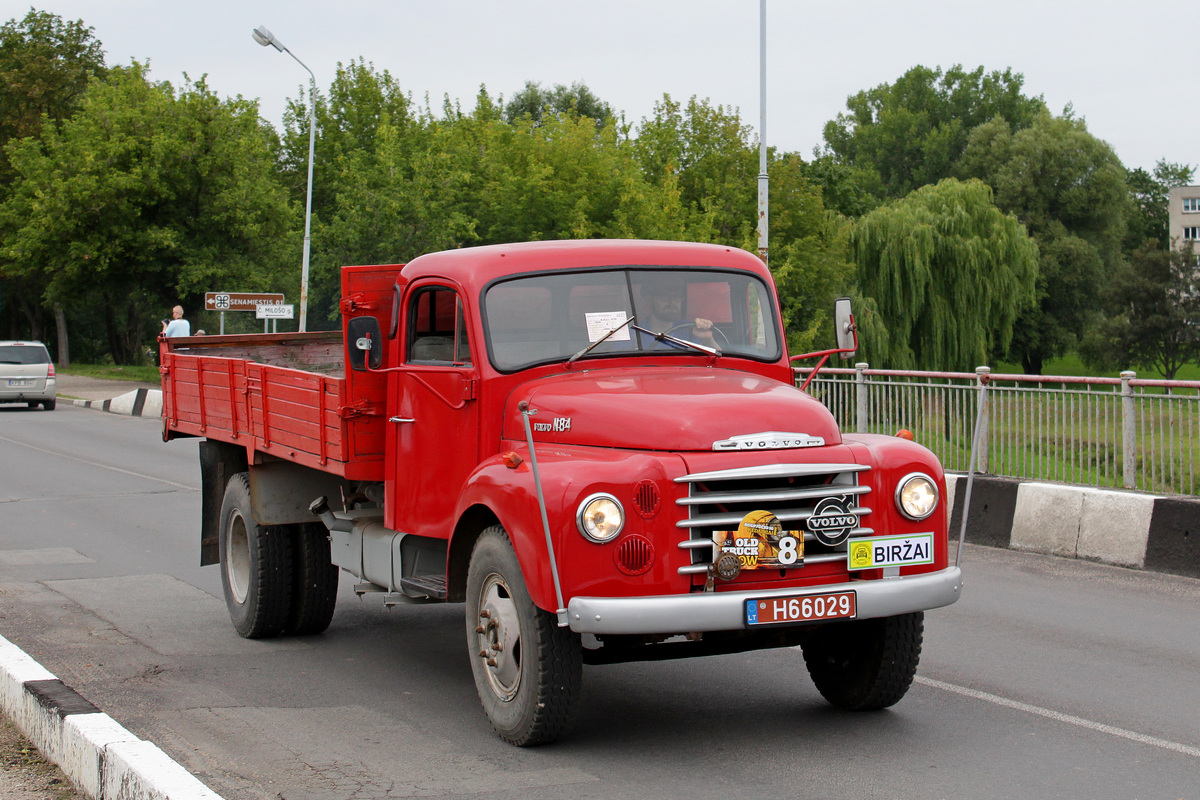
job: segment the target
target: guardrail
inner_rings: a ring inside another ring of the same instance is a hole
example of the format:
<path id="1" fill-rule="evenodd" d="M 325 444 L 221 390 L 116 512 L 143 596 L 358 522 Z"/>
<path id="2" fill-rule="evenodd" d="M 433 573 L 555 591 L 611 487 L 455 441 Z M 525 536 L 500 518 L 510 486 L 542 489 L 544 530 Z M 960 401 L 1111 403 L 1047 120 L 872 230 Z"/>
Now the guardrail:
<path id="1" fill-rule="evenodd" d="M 993 374 L 988 366 L 971 373 L 877 370 L 859 362 L 853 369 L 823 368 L 809 386 L 809 392 L 829 408 L 844 430 L 889 434 L 910 429 L 917 441 L 934 451 L 948 470 L 967 470 L 976 415 L 980 414 L 981 438 L 976 468 L 981 472 L 1022 479 L 1043 480 L 1184 495 L 1200 494 L 1197 472 L 1200 450 L 1200 382 L 1138 379 L 1135 372 L 1122 372 L 1119 378 Z M 795 369 L 799 381 L 808 375 L 810 366 Z"/>

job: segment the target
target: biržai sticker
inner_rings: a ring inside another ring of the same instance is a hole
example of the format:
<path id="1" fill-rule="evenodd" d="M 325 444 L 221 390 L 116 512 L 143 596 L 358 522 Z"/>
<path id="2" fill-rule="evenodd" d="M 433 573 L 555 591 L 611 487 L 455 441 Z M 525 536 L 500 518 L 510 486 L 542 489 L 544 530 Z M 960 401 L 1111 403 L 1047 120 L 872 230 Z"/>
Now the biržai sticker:
<path id="1" fill-rule="evenodd" d="M 909 535 L 881 536 L 849 540 L 848 548 L 849 556 L 849 569 L 854 570 L 927 564 L 933 563 L 933 533 L 921 533 Z"/>
<path id="2" fill-rule="evenodd" d="M 714 531 L 713 538 L 717 552 L 714 561 L 724 553 L 732 554 L 738 557 L 742 570 L 801 566 L 804 560 L 803 535 L 783 530 L 780 522 L 773 513 L 763 510 L 755 510 L 743 517 L 736 531 Z"/>

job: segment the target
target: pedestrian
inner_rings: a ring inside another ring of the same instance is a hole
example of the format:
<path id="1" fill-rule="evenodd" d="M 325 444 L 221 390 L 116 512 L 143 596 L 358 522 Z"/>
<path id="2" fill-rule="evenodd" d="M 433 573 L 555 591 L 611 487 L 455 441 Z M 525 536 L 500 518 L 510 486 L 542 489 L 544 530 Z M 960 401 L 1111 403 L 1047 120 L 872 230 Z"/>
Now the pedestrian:
<path id="1" fill-rule="evenodd" d="M 169 337 L 190 336 L 190 324 L 187 320 L 183 319 L 184 312 L 181 306 L 177 305 L 172 310 L 172 317 L 170 321 L 162 320 L 163 328 L 162 335 Z"/>

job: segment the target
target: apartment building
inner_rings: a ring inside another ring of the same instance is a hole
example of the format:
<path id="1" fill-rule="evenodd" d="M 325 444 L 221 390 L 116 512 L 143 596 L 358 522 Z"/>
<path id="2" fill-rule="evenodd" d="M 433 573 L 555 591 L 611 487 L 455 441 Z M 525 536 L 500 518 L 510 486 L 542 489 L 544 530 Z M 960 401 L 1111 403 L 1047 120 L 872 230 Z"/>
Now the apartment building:
<path id="1" fill-rule="evenodd" d="M 1192 242 L 1197 251 L 1200 251 L 1200 186 L 1182 186 L 1169 189 L 1169 236 L 1173 249 L 1183 249 L 1185 242 Z"/>

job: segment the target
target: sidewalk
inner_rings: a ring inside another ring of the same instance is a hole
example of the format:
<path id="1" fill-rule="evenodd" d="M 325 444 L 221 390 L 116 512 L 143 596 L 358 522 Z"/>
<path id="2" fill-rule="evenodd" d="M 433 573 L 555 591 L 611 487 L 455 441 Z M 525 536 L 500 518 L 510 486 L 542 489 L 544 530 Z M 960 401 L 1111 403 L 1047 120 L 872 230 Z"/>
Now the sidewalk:
<path id="1" fill-rule="evenodd" d="M 161 390 L 160 384 L 131 381 L 103 379 L 63 374 L 56 375 L 58 393 L 61 398 L 100 401 L 114 398 L 140 389 Z"/>

